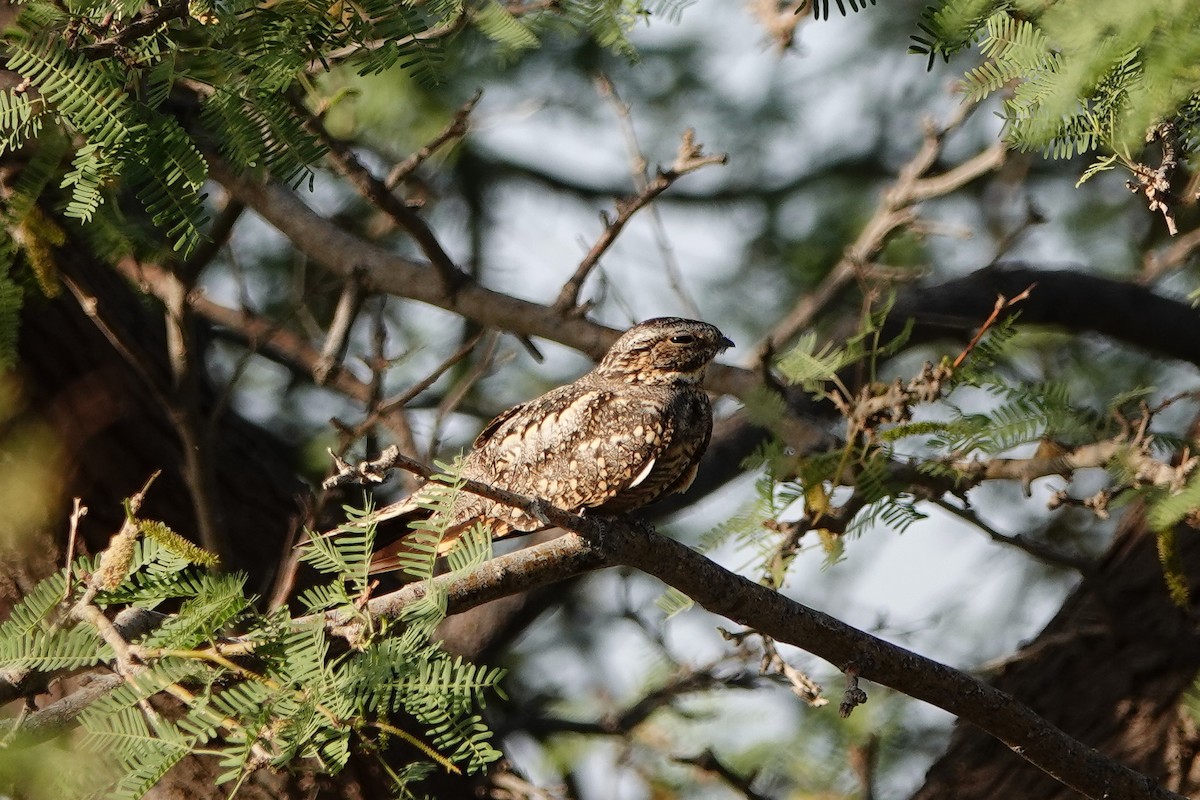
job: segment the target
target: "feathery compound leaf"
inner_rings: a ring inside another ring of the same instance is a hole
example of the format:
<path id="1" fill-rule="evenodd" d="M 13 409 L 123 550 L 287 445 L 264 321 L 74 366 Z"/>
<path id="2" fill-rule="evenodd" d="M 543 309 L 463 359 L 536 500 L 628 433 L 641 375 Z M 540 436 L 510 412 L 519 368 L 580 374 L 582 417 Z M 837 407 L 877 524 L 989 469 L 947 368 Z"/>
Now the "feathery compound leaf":
<path id="1" fill-rule="evenodd" d="M 228 624 L 238 618 L 250 607 L 251 599 L 246 596 L 244 590 L 246 575 L 238 573 L 226 575 L 207 574 L 201 577 L 202 590 L 184 602 L 178 614 L 170 618 L 146 637 L 146 645 L 173 649 L 190 649 L 216 638 Z"/>
<path id="2" fill-rule="evenodd" d="M 1192 474 L 1182 490 L 1159 499 L 1151 504 L 1148 510 L 1148 521 L 1151 528 L 1160 531 L 1172 528 L 1191 513 L 1200 508 L 1200 470 Z"/>
<path id="3" fill-rule="evenodd" d="M 22 146 L 26 141 L 36 138 L 41 130 L 46 108 L 44 100 L 29 93 L 15 94 L 10 90 L 1 90 L 0 95 L 0 155 L 14 151 Z"/>
<path id="4" fill-rule="evenodd" d="M 106 151 L 97 145 L 87 144 L 76 151 L 71 170 L 63 178 L 61 187 L 72 189 L 72 197 L 65 210 L 66 216 L 85 222 L 90 221 L 104 200 L 103 190 L 118 178 L 120 168 L 117 161 Z"/>
<path id="5" fill-rule="evenodd" d="M 154 521 L 138 520 L 138 530 L 146 539 L 156 543 L 169 553 L 189 564 L 195 564 L 207 567 L 216 567 L 219 562 L 218 557 L 179 535 L 162 522 Z"/>
<path id="6" fill-rule="evenodd" d="M 792 383 L 801 385 L 808 391 L 815 391 L 823 384 L 835 379 L 839 371 L 855 361 L 856 357 L 849 349 L 839 348 L 828 342 L 818 349 L 818 334 L 814 331 L 808 331 L 799 338 L 793 348 L 780 359 L 779 366 L 786 378 Z"/>
<path id="7" fill-rule="evenodd" d="M 63 119 L 87 138 L 89 144 L 115 152 L 130 136 L 136 135 L 142 127 L 133 117 L 128 97 L 120 85 L 103 65 L 88 60 L 85 55 L 73 53 L 60 37 L 48 36 L 34 40 L 17 40 L 9 42 L 8 68 L 23 75 L 40 90 L 55 115 Z"/>
<path id="8" fill-rule="evenodd" d="M 994 0 L 947 0 L 936 5 L 927 6 L 918 25 L 923 35 L 913 35 L 909 52 L 928 56 L 928 68 L 932 68 L 933 61 L 940 54 L 947 62 L 950 56 L 966 48 L 973 42 L 984 23 L 997 9 L 1008 4 Z"/>
<path id="9" fill-rule="evenodd" d="M 668 619 L 689 610 L 695 606 L 695 601 L 687 595 L 673 587 L 668 587 L 655 601 L 655 605 L 662 610 Z"/>
<path id="10" fill-rule="evenodd" d="M 475 12 L 474 23 L 484 35 L 498 44 L 506 51 L 511 53 L 536 47 L 539 43 L 537 38 L 524 23 L 515 17 L 501 4 L 493 0 L 489 0 Z"/>
<path id="11" fill-rule="evenodd" d="M 453 573 L 463 573 L 474 569 L 491 559 L 493 554 L 491 528 L 477 521 L 473 526 L 459 536 L 454 546 L 446 555 L 449 571 Z"/>
<path id="12" fill-rule="evenodd" d="M 94 628 L 67 619 L 62 601 L 66 593 L 65 572 L 60 572 L 41 581 L 12 609 L 9 619 L 0 625 L 0 662 L 8 669 L 38 669 L 42 670 L 75 669 L 100 663 L 112 657 L 111 651 L 103 642 Z"/>
<path id="13" fill-rule="evenodd" d="M 374 548 L 376 525 L 369 517 L 370 507 L 364 513 L 347 507 L 346 509 L 352 520 L 341 526 L 330 536 L 309 533 L 308 539 L 301 547 L 301 560 L 312 565 L 322 573 L 336 575 L 351 583 L 354 593 L 360 593 L 366 590 L 369 582 L 370 561 Z"/>

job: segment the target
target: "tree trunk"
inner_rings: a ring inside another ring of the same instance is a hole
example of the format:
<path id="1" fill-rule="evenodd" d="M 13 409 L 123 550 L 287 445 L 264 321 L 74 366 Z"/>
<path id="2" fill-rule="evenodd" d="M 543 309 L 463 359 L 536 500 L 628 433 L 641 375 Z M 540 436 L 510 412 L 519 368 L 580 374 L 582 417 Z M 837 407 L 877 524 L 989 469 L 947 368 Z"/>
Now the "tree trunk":
<path id="1" fill-rule="evenodd" d="M 1075 737 L 1185 796 L 1200 789 L 1200 764 L 1197 760 L 1198 737 L 1194 718 L 1180 703 L 1200 670 L 1200 640 L 1194 608 L 1179 608 L 1169 598 L 1153 532 L 1148 530 L 1143 509 L 1139 505 L 1128 510 L 1111 547 L 1092 574 L 1088 575 L 1042 632 L 1016 654 L 994 683 Z M 947 750 L 928 772 L 924 786 L 912 797 L 916 800 L 951 798 L 958 800 L 1059 800 L 1079 796 L 1010 752 L 1000 742 L 961 722 Z M 1192 529 L 1180 529 L 1177 539 L 1193 599 L 1200 590 L 1200 539 Z"/>

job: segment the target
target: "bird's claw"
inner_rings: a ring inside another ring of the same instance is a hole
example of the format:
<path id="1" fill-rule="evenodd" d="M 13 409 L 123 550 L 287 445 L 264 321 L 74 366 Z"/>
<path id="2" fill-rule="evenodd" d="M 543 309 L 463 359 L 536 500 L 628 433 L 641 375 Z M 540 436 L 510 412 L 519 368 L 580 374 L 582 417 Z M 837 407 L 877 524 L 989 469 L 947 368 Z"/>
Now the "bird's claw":
<path id="1" fill-rule="evenodd" d="M 547 515 L 547 511 L 552 505 L 545 500 L 540 498 L 535 498 L 526 509 L 526 513 L 533 517 L 541 524 L 547 526 L 552 525 Z"/>

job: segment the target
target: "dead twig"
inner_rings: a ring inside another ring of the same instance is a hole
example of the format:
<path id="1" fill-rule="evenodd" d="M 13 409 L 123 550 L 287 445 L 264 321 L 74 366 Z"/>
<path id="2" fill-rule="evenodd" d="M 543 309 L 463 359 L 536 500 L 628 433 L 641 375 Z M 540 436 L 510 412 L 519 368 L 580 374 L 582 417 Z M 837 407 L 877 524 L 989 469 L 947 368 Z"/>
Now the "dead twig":
<path id="1" fill-rule="evenodd" d="M 758 638 L 762 652 L 758 670 L 761 676 L 779 675 L 783 678 L 793 693 L 811 707 L 817 708 L 825 705 L 829 702 L 822 694 L 822 687 L 814 680 L 790 664 L 779 655 L 774 639 L 760 631 L 751 629 L 735 633 L 729 631 L 719 626 L 718 631 L 725 640 L 731 641 L 739 648 L 746 647 L 747 639 Z"/>
<path id="2" fill-rule="evenodd" d="M 65 561 L 66 574 L 64 594 L 62 600 L 64 602 L 69 599 L 72 589 L 75 547 L 77 541 L 79 521 L 87 514 L 87 507 L 83 506 L 79 497 L 74 497 L 73 506 L 69 521 L 69 528 L 68 543 Z"/>
<path id="3" fill-rule="evenodd" d="M 778 350 L 811 325 L 816 316 L 858 276 L 863 267 L 874 259 L 893 232 L 918 220 L 915 205 L 930 198 L 945 196 L 1005 163 L 1007 151 L 1003 142 L 997 142 L 966 161 L 938 175 L 927 175 L 941 153 L 945 137 L 960 125 L 974 107 L 963 103 L 953 116 L 939 128 L 926 122 L 923 144 L 900 171 L 895 183 L 883 192 L 875 211 L 852 244 L 845 249 L 840 260 L 813 291 L 804 296 L 761 342 L 754 358 L 761 361 L 761 354 L 769 349 Z"/>
<path id="4" fill-rule="evenodd" d="M 979 343 L 987 332 L 996 322 L 999 318 L 1001 313 L 1029 297 L 1037 283 L 1033 283 L 1013 298 L 1009 299 L 1002 295 L 998 295 L 992 312 L 976 332 L 972 338 L 952 363 L 952 369 L 958 369 Z"/>
<path id="5" fill-rule="evenodd" d="M 1159 165 L 1156 169 L 1141 163 L 1134 163 L 1129 165 L 1135 179 L 1126 183 L 1133 194 L 1141 194 L 1147 199 L 1148 209 L 1152 212 L 1158 211 L 1162 214 L 1169 234 L 1173 236 L 1177 234 L 1178 230 L 1173 207 L 1177 199 L 1171 191 L 1171 180 L 1178 165 L 1174 126 L 1165 122 L 1153 126 L 1146 135 L 1146 143 L 1160 142 L 1162 157 Z"/>
<path id="6" fill-rule="evenodd" d="M 849 664 L 842 670 L 846 677 L 846 687 L 842 701 L 839 706 L 839 716 L 843 718 L 849 717 L 854 708 L 865 703 L 868 698 L 865 692 L 859 687 L 859 670 L 854 664 Z"/>
<path id="7" fill-rule="evenodd" d="M 392 167 L 384 181 L 384 186 L 389 190 L 393 190 L 443 146 L 449 142 L 463 138 L 469 130 L 469 121 L 470 115 L 482 97 L 482 90 L 477 90 L 469 101 L 460 107 L 446 127 L 406 159 Z"/>
<path id="8" fill-rule="evenodd" d="M 702 145 L 696 142 L 694 129 L 687 129 L 683 135 L 676 159 L 668 169 L 659 169 L 655 177 L 646 183 L 645 187 L 635 195 L 616 201 L 614 218 L 602 213 L 605 230 L 582 260 L 575 272 L 562 288 L 553 306 L 556 313 L 565 314 L 578 308 L 580 292 L 585 281 L 598 264 L 600 259 L 615 241 L 631 218 L 674 184 L 680 177 L 709 165 L 727 163 L 728 157 L 724 154 L 704 154 Z"/>
<path id="9" fill-rule="evenodd" d="M 377 415 L 386 414 L 396 409 L 402 408 L 431 386 L 444 374 L 468 356 L 479 344 L 488 333 L 488 329 L 481 329 L 465 341 L 459 348 L 440 363 L 423 378 L 419 380 L 400 393 L 384 400 L 379 404 Z"/>
<path id="10" fill-rule="evenodd" d="M 635 188 L 639 193 L 645 191 L 648 184 L 647 161 L 641 149 L 633 122 L 630 106 L 623 101 L 606 75 L 599 73 L 595 79 L 600 95 L 609 101 L 620 124 L 625 139 L 627 152 L 630 159 L 630 169 Z M 651 203 L 647 212 L 652 225 L 655 239 L 664 267 L 669 284 L 690 316 L 698 318 L 702 315 L 695 301 L 687 291 L 682 274 L 657 205 Z"/>
<path id="11" fill-rule="evenodd" d="M 488 372 L 496 355 L 499 339 L 494 333 L 485 334 L 483 351 L 460 381 L 450 389 L 438 404 L 432 430 L 428 459 L 432 461 L 435 446 L 446 418 L 455 411 L 469 392 Z"/>

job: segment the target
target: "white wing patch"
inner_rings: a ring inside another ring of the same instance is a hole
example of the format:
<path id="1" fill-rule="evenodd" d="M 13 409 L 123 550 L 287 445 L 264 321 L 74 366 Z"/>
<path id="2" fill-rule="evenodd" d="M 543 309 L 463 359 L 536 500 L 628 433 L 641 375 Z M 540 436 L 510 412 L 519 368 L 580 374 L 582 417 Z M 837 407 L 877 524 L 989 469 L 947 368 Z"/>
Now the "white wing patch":
<path id="1" fill-rule="evenodd" d="M 645 466 L 632 482 L 630 483 L 628 488 L 632 488 L 637 486 L 643 482 L 651 473 L 656 463 L 656 458 L 651 458 Z"/>

